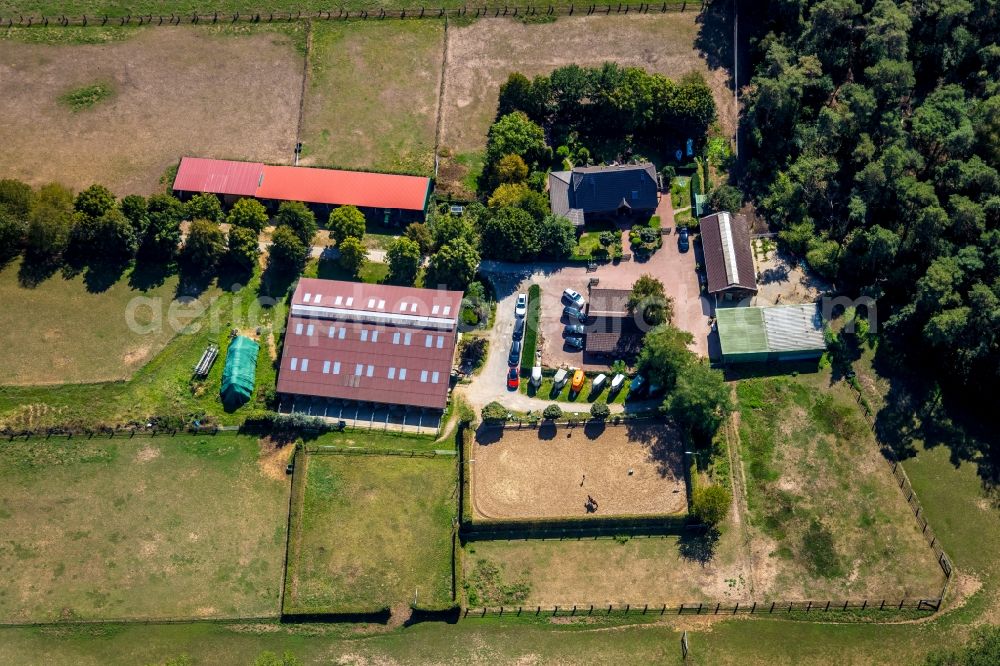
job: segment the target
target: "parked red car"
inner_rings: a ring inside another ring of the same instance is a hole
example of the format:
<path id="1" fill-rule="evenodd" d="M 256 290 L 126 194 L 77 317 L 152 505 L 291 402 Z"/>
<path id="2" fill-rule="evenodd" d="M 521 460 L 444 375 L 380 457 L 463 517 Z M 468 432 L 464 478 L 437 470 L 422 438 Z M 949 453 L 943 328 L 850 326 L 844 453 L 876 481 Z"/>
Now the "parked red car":
<path id="1" fill-rule="evenodd" d="M 507 379 L 507 388 L 510 390 L 517 390 L 519 386 L 519 372 L 517 367 L 511 367 L 508 372 Z"/>

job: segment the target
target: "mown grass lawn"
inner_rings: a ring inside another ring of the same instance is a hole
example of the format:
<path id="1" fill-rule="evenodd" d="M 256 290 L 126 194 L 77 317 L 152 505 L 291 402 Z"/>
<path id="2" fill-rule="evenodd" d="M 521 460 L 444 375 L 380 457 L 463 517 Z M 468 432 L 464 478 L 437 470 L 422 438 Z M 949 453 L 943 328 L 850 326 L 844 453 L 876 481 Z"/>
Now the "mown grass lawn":
<path id="1" fill-rule="evenodd" d="M 7 621 L 50 621 L 80 619 L 234 617 L 276 616 L 279 610 L 289 486 L 278 452 L 262 456 L 257 439 L 220 434 L 215 436 L 6 442 L 0 449 L 0 523 L 3 535 L 0 541 L 0 619 Z"/>
<path id="2" fill-rule="evenodd" d="M 936 597 L 945 581 L 934 555 L 922 535 L 845 384 L 830 384 L 828 371 L 810 375 L 747 379 L 738 384 L 741 450 L 747 478 L 748 509 L 755 533 L 751 547 L 758 561 L 758 591 L 767 595 L 801 599 L 897 597 Z"/>
<path id="3" fill-rule="evenodd" d="M 450 458 L 405 458 L 389 456 L 357 456 L 310 454 L 304 457 L 304 467 L 295 474 L 304 474 L 304 488 L 297 492 L 287 570 L 285 611 L 301 613 L 334 612 L 369 612 L 416 603 L 423 608 L 445 608 L 452 603 L 452 518 L 457 514 L 455 461 Z"/>

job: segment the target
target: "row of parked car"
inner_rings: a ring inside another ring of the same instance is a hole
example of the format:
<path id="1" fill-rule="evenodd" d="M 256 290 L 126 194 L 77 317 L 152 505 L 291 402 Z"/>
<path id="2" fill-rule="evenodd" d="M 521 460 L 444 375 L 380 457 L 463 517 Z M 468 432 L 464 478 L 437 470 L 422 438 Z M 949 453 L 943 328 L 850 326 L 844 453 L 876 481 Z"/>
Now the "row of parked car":
<path id="1" fill-rule="evenodd" d="M 563 314 L 570 323 L 565 326 L 563 333 L 566 345 L 574 349 L 583 350 L 585 330 L 583 325 L 587 320 L 588 316 L 585 312 L 586 302 L 582 295 L 574 290 L 567 288 L 562 295 L 563 300 L 570 303 L 563 308 Z"/>
<path id="2" fill-rule="evenodd" d="M 512 390 L 517 390 L 520 380 L 519 375 L 520 357 L 521 357 L 526 318 L 528 297 L 523 293 L 519 293 L 515 305 L 515 323 L 512 335 L 512 341 L 508 359 L 507 389 Z"/>

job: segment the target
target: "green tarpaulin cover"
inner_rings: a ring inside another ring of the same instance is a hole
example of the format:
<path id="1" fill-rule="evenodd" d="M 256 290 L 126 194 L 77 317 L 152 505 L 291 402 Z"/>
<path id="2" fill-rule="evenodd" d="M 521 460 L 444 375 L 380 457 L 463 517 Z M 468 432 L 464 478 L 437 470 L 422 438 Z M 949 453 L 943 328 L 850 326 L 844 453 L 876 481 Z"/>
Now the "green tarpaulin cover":
<path id="1" fill-rule="evenodd" d="M 256 365 L 259 348 L 259 344 L 244 336 L 238 336 L 231 341 L 228 350 L 222 380 L 220 392 L 223 403 L 228 407 L 235 407 L 243 404 L 248 401 L 254 389 Z"/>

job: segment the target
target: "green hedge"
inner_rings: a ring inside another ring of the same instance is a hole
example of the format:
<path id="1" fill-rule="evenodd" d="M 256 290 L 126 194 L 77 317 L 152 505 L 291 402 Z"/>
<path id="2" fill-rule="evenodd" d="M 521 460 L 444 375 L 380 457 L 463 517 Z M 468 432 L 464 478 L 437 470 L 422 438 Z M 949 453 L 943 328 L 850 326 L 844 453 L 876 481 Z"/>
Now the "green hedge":
<path id="1" fill-rule="evenodd" d="M 540 317 L 540 296 L 541 290 L 538 285 L 533 284 L 529 289 L 525 330 L 523 340 L 524 341 L 521 358 L 521 367 L 522 373 L 530 373 L 534 363 L 537 341 L 537 335 Z"/>

